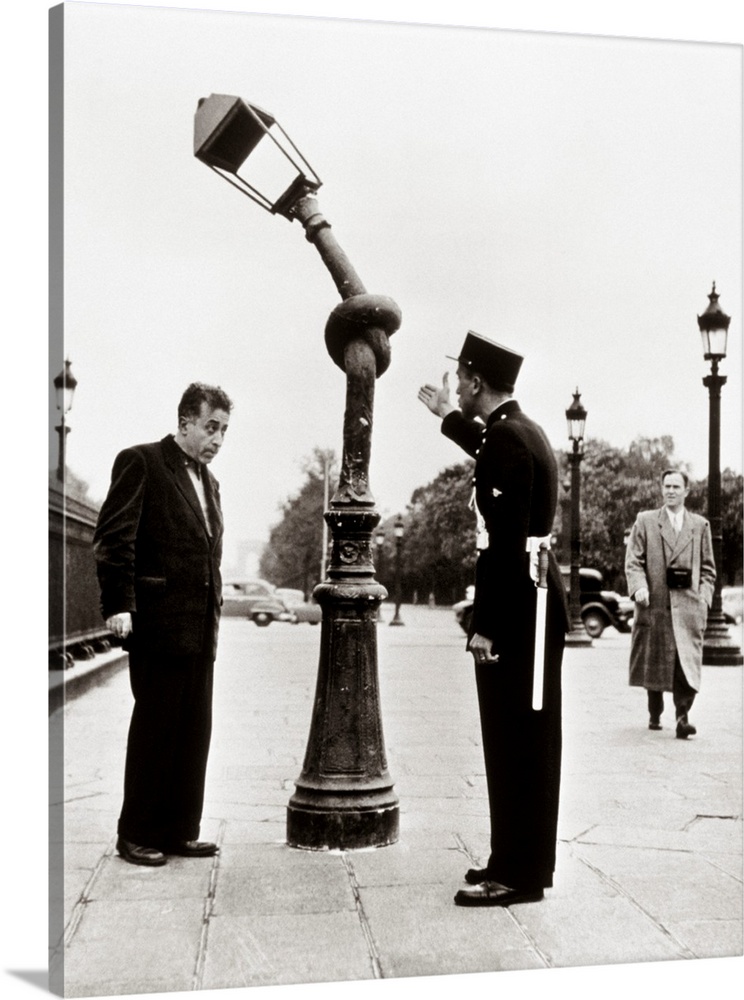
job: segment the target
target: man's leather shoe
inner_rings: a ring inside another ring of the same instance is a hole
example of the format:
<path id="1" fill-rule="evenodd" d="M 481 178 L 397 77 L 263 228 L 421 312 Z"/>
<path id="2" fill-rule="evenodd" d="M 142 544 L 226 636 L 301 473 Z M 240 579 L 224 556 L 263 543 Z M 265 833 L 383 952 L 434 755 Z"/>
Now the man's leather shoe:
<path id="1" fill-rule="evenodd" d="M 678 720 L 676 728 L 676 738 L 681 739 L 686 739 L 690 736 L 695 735 L 697 731 L 695 726 L 684 720 Z"/>
<path id="2" fill-rule="evenodd" d="M 487 869 L 478 869 L 472 868 L 467 870 L 464 879 L 470 885 L 476 885 L 485 881 L 488 879 L 488 873 Z"/>
<path id="3" fill-rule="evenodd" d="M 178 841 L 164 846 L 162 851 L 166 854 L 192 858 L 201 857 L 210 857 L 215 855 L 218 851 L 218 847 L 216 843 L 193 840 L 186 841 Z"/>
<path id="4" fill-rule="evenodd" d="M 544 897 L 544 889 L 524 890 L 507 887 L 492 881 L 485 881 L 469 889 L 459 889 L 454 898 L 455 904 L 461 906 L 499 906 L 506 907 L 514 904 L 541 901 Z"/>
<path id="5" fill-rule="evenodd" d="M 120 837 L 117 837 L 116 849 L 122 859 L 132 864 L 146 866 L 161 866 L 165 864 L 167 859 L 161 851 L 155 848 L 139 846 Z"/>
<path id="6" fill-rule="evenodd" d="M 662 726 L 659 719 L 651 717 L 648 726 L 649 730 L 653 730 L 657 731 L 662 730 Z"/>

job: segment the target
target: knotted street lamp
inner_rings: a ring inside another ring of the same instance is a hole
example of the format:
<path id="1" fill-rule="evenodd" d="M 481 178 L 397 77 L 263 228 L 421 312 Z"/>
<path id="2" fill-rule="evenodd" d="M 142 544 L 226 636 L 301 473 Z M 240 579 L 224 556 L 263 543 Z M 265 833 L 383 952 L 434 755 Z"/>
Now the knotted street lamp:
<path id="1" fill-rule="evenodd" d="M 580 570 L 581 556 L 580 531 L 580 463 L 584 456 L 583 445 L 587 412 L 580 401 L 580 394 L 577 388 L 574 394 L 572 403 L 566 411 L 569 438 L 572 442 L 573 447 L 568 459 L 571 469 L 571 542 L 570 583 L 569 600 L 570 626 L 565 643 L 572 646 L 592 646 L 592 640 L 586 631 L 581 614 Z"/>
<path id="2" fill-rule="evenodd" d="M 697 317 L 702 340 L 704 359 L 711 361 L 711 374 L 702 379 L 709 392 L 709 462 L 708 485 L 708 519 L 710 523 L 716 568 L 716 578 L 712 604 L 709 611 L 703 645 L 703 665 L 735 666 L 742 665 L 744 659 L 740 648 L 731 637 L 723 615 L 721 594 L 723 545 L 722 538 L 720 446 L 721 413 L 720 409 L 721 387 L 727 382 L 727 377 L 718 374 L 719 362 L 726 357 L 728 332 L 730 317 L 723 312 L 718 304 L 719 297 L 713 281 L 708 306 L 701 316 Z"/>
<path id="3" fill-rule="evenodd" d="M 322 182 L 272 114 L 237 97 L 214 94 L 197 102 L 194 155 L 266 210 L 302 224 L 308 241 L 316 246 L 342 298 L 325 325 L 325 344 L 333 362 L 346 373 L 346 390 L 342 463 L 338 487 L 324 516 L 332 532 L 332 550 L 328 576 L 313 591 L 323 611 L 317 687 L 304 765 L 287 809 L 287 840 L 290 846 L 313 849 L 347 849 L 384 846 L 398 840 L 399 808 L 385 757 L 377 667 L 376 624 L 380 602 L 387 592 L 374 578 L 371 537 L 380 519 L 368 482 L 375 380 L 390 366 L 389 338 L 400 326 L 401 312 L 391 298 L 368 293 L 319 210 L 315 195 Z"/>
<path id="4" fill-rule="evenodd" d="M 66 481 L 66 437 L 70 430 L 66 422 L 66 415 L 71 410 L 77 381 L 70 368 L 71 362 L 66 360 L 62 371 L 57 375 L 53 381 L 56 397 L 56 408 L 61 412 L 60 423 L 55 429 L 59 436 L 59 442 L 57 472 L 57 478 L 61 483 Z"/>
<path id="5" fill-rule="evenodd" d="M 394 524 L 394 531 L 396 550 L 395 579 L 395 611 L 393 619 L 388 623 L 392 626 L 401 626 L 406 625 L 400 617 L 401 593 L 401 555 L 402 541 L 404 533 L 404 523 L 401 515 L 398 515 Z"/>

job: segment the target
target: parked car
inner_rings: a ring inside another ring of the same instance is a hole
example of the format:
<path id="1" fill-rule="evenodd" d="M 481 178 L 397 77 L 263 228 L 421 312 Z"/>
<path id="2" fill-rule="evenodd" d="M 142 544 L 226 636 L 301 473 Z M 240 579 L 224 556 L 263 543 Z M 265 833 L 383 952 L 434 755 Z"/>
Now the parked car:
<path id="1" fill-rule="evenodd" d="M 621 632 L 631 631 L 635 602 L 613 591 L 603 589 L 603 578 L 601 572 L 595 569 L 581 567 L 580 572 L 581 615 L 587 633 L 594 639 L 601 636 L 606 627 L 611 625 Z M 453 605 L 456 620 L 465 633 L 469 631 L 472 615 L 474 588 L 468 586 L 465 599 Z M 570 584 L 570 567 L 562 567 L 561 572 L 568 592 Z"/>
<path id="2" fill-rule="evenodd" d="M 224 582 L 222 590 L 222 615 L 250 618 L 257 626 L 266 627 L 273 621 L 292 621 L 292 616 L 281 599 L 276 594 L 276 588 L 266 581 L 259 579 L 232 579 Z"/>
<path id="3" fill-rule="evenodd" d="M 614 591 L 603 589 L 604 580 L 601 571 L 591 568 L 581 567 L 579 571 L 581 615 L 585 629 L 592 638 L 599 638 L 607 626 L 613 626 L 617 631 L 626 633 L 631 631 L 635 605 L 629 597 L 624 597 Z M 567 593 L 570 589 L 570 567 L 560 567 Z"/>
<path id="4" fill-rule="evenodd" d="M 322 608 L 313 600 L 305 601 L 303 591 L 289 588 L 277 588 L 275 592 L 277 597 L 281 599 L 291 616 L 291 621 L 295 624 L 303 622 L 307 622 L 312 625 L 316 625 L 322 621 Z"/>

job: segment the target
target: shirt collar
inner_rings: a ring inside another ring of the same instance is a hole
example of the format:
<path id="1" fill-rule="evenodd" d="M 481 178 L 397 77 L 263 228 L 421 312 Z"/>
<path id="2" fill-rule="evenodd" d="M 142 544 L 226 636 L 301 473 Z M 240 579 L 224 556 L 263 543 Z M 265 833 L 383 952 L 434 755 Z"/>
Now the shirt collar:
<path id="1" fill-rule="evenodd" d="M 183 460 L 184 464 L 188 471 L 194 472 L 197 478 L 201 479 L 202 475 L 202 464 L 184 453 Z"/>

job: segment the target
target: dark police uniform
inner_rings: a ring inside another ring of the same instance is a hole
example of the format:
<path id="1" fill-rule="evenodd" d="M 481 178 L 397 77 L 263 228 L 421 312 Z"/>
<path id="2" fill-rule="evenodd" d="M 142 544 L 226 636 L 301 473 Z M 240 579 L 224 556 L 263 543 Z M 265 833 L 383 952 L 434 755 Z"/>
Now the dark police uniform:
<path id="1" fill-rule="evenodd" d="M 475 459 L 475 500 L 487 531 L 487 546 L 478 553 L 472 631 L 492 640 L 499 662 L 475 665 L 491 820 L 491 852 L 484 878 L 529 892 L 552 886 L 555 859 L 561 755 L 561 666 L 568 616 L 564 584 L 553 553 L 549 557 L 545 676 L 542 710 L 532 710 L 532 686 L 537 591 L 529 571 L 528 537 L 544 537 L 551 533 L 557 498 L 557 469 L 553 451 L 542 429 L 522 412 L 517 402 L 509 399 L 490 414 L 485 427 L 454 410 L 443 419 L 441 431 Z M 468 339 L 459 360 L 468 363 Z M 491 384 L 488 369 L 482 373 Z"/>

